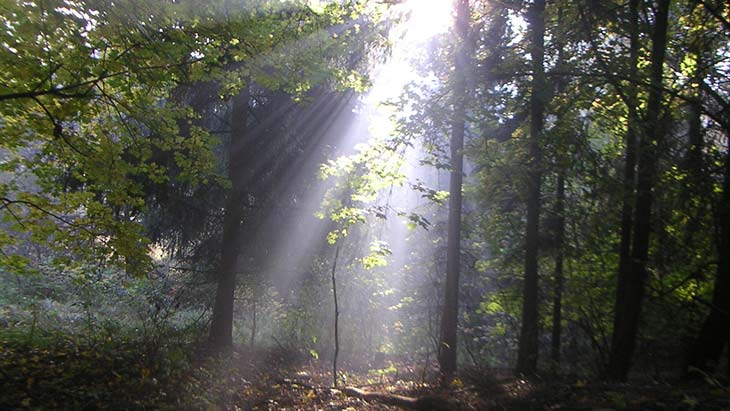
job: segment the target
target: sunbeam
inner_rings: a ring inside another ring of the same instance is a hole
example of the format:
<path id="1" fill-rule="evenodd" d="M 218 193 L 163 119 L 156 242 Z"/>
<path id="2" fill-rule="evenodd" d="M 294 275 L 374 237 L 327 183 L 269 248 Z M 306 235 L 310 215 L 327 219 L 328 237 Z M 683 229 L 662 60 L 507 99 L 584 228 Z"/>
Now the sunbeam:
<path id="1" fill-rule="evenodd" d="M 677 1 L 413 0 L 1 0 L 0 13 L 0 409 L 370 410 L 597 409 L 728 409 L 730 310 L 730 11 L 727 0 Z"/>
<path id="2" fill-rule="evenodd" d="M 290 304 L 296 305 L 300 295 L 313 279 L 315 256 L 328 254 L 323 240 L 332 228 L 331 221 L 314 218 L 328 189 L 332 187 L 332 181 L 313 179 L 317 162 L 354 154 L 365 147 L 382 144 L 396 135 L 394 111 L 385 103 L 398 98 L 409 83 L 432 80 L 413 63 L 432 37 L 446 31 L 451 21 L 450 3 L 446 1 L 433 2 L 432 7 L 423 8 L 414 1 L 399 6 L 408 18 L 392 31 L 393 48 L 388 59 L 375 68 L 370 89 L 356 100 L 339 99 L 324 104 L 316 100 L 301 124 L 292 124 L 296 134 L 318 136 L 315 140 L 308 138 L 306 147 L 293 163 L 286 164 L 287 175 L 275 189 L 279 198 L 293 198 L 293 203 L 276 205 L 280 210 L 268 209 L 254 237 L 271 245 L 261 265 L 244 269 L 258 270 L 277 291 L 278 295 Z M 443 189 L 438 180 L 438 170 L 428 171 L 419 166 L 420 148 L 402 148 L 395 156 L 403 156 L 405 161 L 401 171 L 406 179 L 406 186 L 391 187 L 382 194 L 386 220 L 375 221 L 370 229 L 363 228 L 362 238 L 349 243 L 342 270 L 349 270 L 348 265 L 370 253 L 371 241 L 383 240 L 392 245 L 388 266 L 370 274 L 373 278 L 359 281 L 380 283 L 388 292 L 382 299 L 383 306 L 377 311 L 367 313 L 362 310 L 368 303 L 366 299 L 359 308 L 350 301 L 343 302 L 340 308 L 345 315 L 367 318 L 369 326 L 347 334 L 352 338 L 359 334 L 360 340 L 342 349 L 347 361 L 367 362 L 372 353 L 390 350 L 397 344 L 397 324 L 403 323 L 397 310 L 388 308 L 398 306 L 401 298 L 411 298 L 401 291 L 408 281 L 408 276 L 418 276 L 413 270 L 424 256 L 414 252 L 412 241 L 424 241 L 423 235 L 415 235 L 404 216 L 414 212 L 427 212 L 421 195 L 408 188 L 408 184 L 418 181 Z M 351 348 L 368 345 L 370 353 L 358 356 Z M 274 149 L 266 152 L 262 165 L 278 157 Z M 349 288 L 353 275 L 343 271 L 341 275 L 347 280 L 340 286 Z M 277 335 L 286 331 L 277 325 L 266 333 Z M 347 330 L 358 325 L 344 321 L 340 326 Z"/>

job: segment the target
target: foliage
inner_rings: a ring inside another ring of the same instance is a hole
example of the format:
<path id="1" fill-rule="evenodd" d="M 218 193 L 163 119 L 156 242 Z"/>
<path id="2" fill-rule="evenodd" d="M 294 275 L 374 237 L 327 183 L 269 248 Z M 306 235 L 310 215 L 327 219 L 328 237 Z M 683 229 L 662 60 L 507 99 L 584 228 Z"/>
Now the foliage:
<path id="1" fill-rule="evenodd" d="M 336 393 L 291 387 L 251 363 L 270 360 L 272 373 L 294 360 L 316 366 L 333 352 L 331 282 L 336 245 L 342 359 L 349 368 L 408 390 L 429 378 L 439 343 L 438 324 L 443 298 L 448 190 L 443 177 L 450 172 L 448 137 L 454 118 L 454 32 L 440 33 L 412 55 L 420 75 L 386 106 L 392 113 L 393 134 L 372 136 L 349 153 L 343 145 L 351 123 L 364 121 L 358 96 L 371 86 L 370 70 L 389 56 L 390 1 L 126 1 L 10 0 L 0 4 L 0 267 L 0 353 L 3 408 L 186 408 L 306 406 L 344 400 Z M 720 314 L 727 227 L 729 67 L 728 7 L 721 1 L 672 1 L 658 121 L 647 125 L 653 52 L 651 41 L 657 12 L 648 1 L 567 2 L 548 2 L 546 14 L 546 114 L 540 135 L 539 342 L 544 353 L 553 339 L 553 304 L 561 303 L 559 362 L 541 353 L 540 369 L 578 377 L 555 383 L 554 398 L 536 391 L 541 384 L 512 380 L 490 384 L 557 406 L 592 397 L 592 405 L 617 408 L 647 405 L 643 397 L 586 382 L 605 371 L 621 301 L 617 284 L 626 205 L 635 206 L 636 179 L 626 178 L 633 141 L 657 126 L 651 212 L 646 281 L 634 362 L 637 373 L 661 381 L 680 368 L 708 313 Z M 463 220 L 461 226 L 460 365 L 473 364 L 482 376 L 513 365 L 520 330 L 530 161 L 531 36 L 526 24 L 531 1 L 471 1 Z M 224 246 L 224 218 L 233 207 L 238 210 L 233 321 L 234 344 L 251 348 L 221 357 L 200 354 Z M 716 404 L 697 388 L 665 395 L 693 409 Z M 726 397 L 721 378 L 702 366 L 697 372 Z M 235 136 L 231 126 L 242 108 L 246 115 L 245 133 Z M 503 403 L 530 408 L 517 397 Z M 401 373 L 410 373 L 410 383 L 397 382 Z M 318 204 L 318 222 L 308 222 Z M 634 25 L 630 6 L 640 9 Z"/>

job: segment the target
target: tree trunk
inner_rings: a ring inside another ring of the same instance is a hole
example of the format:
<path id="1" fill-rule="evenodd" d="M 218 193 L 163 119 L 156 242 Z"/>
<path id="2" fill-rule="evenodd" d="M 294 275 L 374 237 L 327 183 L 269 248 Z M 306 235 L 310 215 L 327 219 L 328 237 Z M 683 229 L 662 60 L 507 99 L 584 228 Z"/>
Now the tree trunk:
<path id="1" fill-rule="evenodd" d="M 657 174 L 658 158 L 660 154 L 658 147 L 662 146 L 663 131 L 659 124 L 663 93 L 663 66 L 666 48 L 667 30 L 670 0 L 659 0 L 657 8 L 653 38 L 651 61 L 651 87 L 648 98 L 646 124 L 640 140 L 635 214 L 633 224 L 633 235 L 630 265 L 621 306 L 617 310 L 608 369 L 608 378 L 624 381 L 627 377 L 635 347 L 647 273 L 646 268 L 650 241 L 652 210 L 654 197 L 652 191 L 654 187 Z"/>
<path id="2" fill-rule="evenodd" d="M 707 372 L 713 372 L 717 365 L 730 335 L 730 153 L 727 153 L 725 161 L 725 172 L 722 197 L 718 207 L 718 228 L 719 234 L 717 242 L 718 262 L 713 294 L 711 311 L 704 323 L 694 344 L 689 353 L 688 366 L 703 370 Z M 727 136 L 730 143 L 730 131 Z"/>
<path id="3" fill-rule="evenodd" d="M 688 133 L 689 141 L 689 145 L 687 153 L 687 169 L 689 173 L 689 185 L 695 188 L 696 191 L 703 192 L 699 187 L 704 184 L 703 171 L 704 167 L 702 149 L 703 151 L 704 141 L 702 121 L 702 110 L 699 92 L 694 92 L 692 96 L 693 101 L 689 105 L 688 109 L 689 113 L 688 118 L 689 128 Z"/>
<path id="4" fill-rule="evenodd" d="M 565 223 L 565 166 L 571 154 L 560 144 L 554 158 L 557 165 L 557 179 L 555 213 L 556 219 L 555 240 L 555 266 L 554 270 L 552 326 L 551 345 L 551 368 L 554 373 L 558 373 L 560 369 L 561 353 L 562 317 L 562 299 L 564 276 L 564 245 Z M 565 46 L 559 38 L 556 44 L 558 51 L 557 67 L 563 69 L 566 63 L 564 53 Z M 557 80 L 556 89 L 556 95 L 562 95 L 565 91 L 567 84 L 566 79 L 561 77 Z M 564 24 L 563 7 L 559 7 L 557 13 L 557 26 L 561 28 Z"/>
<path id="5" fill-rule="evenodd" d="M 232 334 L 235 286 L 238 257 L 240 249 L 243 214 L 244 190 L 243 183 L 244 175 L 240 149 L 245 143 L 247 132 L 247 125 L 250 94 L 248 83 L 243 90 L 233 98 L 233 103 L 231 121 L 231 139 L 228 150 L 228 157 L 227 175 L 232 185 L 225 202 L 224 220 L 221 251 L 221 257 L 218 270 L 218 282 L 209 334 L 209 342 L 213 350 L 222 350 L 232 346 Z"/>
<path id="6" fill-rule="evenodd" d="M 253 352 L 255 345 L 255 340 L 257 325 L 257 291 L 255 283 L 252 287 L 252 322 L 251 329 L 250 340 L 249 344 L 251 352 Z"/>
<path id="7" fill-rule="evenodd" d="M 621 217 L 621 232 L 619 252 L 619 264 L 617 276 L 617 288 L 614 309 L 614 321 L 613 328 L 616 329 L 623 321 L 622 312 L 626 291 L 626 284 L 630 282 L 630 270 L 632 231 L 635 196 L 637 152 L 637 128 L 639 120 L 637 109 L 637 89 L 632 85 L 627 87 L 628 113 L 628 121 L 626 133 L 626 149 L 623 182 L 623 201 Z M 632 81 L 637 80 L 639 45 L 638 10 L 639 0 L 630 0 L 629 4 L 630 38 L 630 53 L 629 60 L 630 72 L 629 76 Z M 613 340 L 611 345 L 616 346 L 621 342 Z M 613 339 L 618 338 L 617 334 L 613 332 Z"/>
<path id="8" fill-rule="evenodd" d="M 537 371 L 538 348 L 538 265 L 540 196 L 541 176 L 541 137 L 543 129 L 543 117 L 547 92 L 546 87 L 544 65 L 544 46 L 545 24 L 544 20 L 545 0 L 535 0 L 529 12 L 529 21 L 532 37 L 531 52 L 533 76 L 532 83 L 532 91 L 530 99 L 530 131 L 528 151 L 529 160 L 528 181 L 526 242 L 525 257 L 525 272 L 523 296 L 522 324 L 520 338 L 516 371 L 528 375 L 533 374 Z"/>
<path id="9" fill-rule="evenodd" d="M 688 144 L 686 162 L 686 168 L 689 177 L 687 183 L 691 196 L 702 195 L 706 193 L 707 184 L 705 183 L 703 150 L 704 146 L 704 129 L 702 123 L 702 116 L 703 112 L 702 101 L 702 97 L 699 86 L 690 89 L 688 109 Z M 691 82 L 698 85 L 703 82 L 707 70 L 700 39 L 698 38 L 692 41 L 689 51 L 696 59 L 695 64 L 696 65 Z"/>
<path id="10" fill-rule="evenodd" d="M 551 357 L 555 371 L 559 370 L 561 348 L 562 314 L 562 297 L 564 274 L 563 270 L 564 262 L 564 251 L 563 247 L 565 220 L 564 214 L 565 190 L 565 179 L 564 172 L 561 168 L 558 175 L 556 203 L 557 226 L 555 238 L 556 254 L 555 261 L 554 282 L 553 311 L 552 322 Z"/>
<path id="11" fill-rule="evenodd" d="M 457 368 L 457 340 L 458 306 L 460 259 L 461 211 L 462 203 L 463 147 L 466 118 L 466 78 L 465 71 L 468 58 L 467 47 L 467 40 L 470 17 L 469 0 L 457 0 L 456 4 L 457 12 L 455 27 L 458 37 L 457 51 L 455 57 L 455 64 L 453 88 L 453 109 L 452 132 L 450 144 L 451 152 L 450 193 L 447 250 L 447 268 L 445 290 L 445 296 L 441 320 L 439 350 L 438 358 L 440 369 L 444 382 L 450 381 Z"/>
<path id="12" fill-rule="evenodd" d="M 339 243 L 336 247 L 333 262 L 331 273 L 331 280 L 333 297 L 334 307 L 334 343 L 333 366 L 333 387 L 337 389 L 338 383 L 337 375 L 338 371 L 339 341 L 339 309 L 337 293 L 336 278 L 336 270 L 340 249 Z"/>

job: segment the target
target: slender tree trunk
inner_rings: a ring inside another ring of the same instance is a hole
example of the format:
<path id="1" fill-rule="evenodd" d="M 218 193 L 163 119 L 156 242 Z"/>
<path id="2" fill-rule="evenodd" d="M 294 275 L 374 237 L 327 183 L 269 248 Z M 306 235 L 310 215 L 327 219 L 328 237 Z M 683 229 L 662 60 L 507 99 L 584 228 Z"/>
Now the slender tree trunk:
<path id="1" fill-rule="evenodd" d="M 551 363 L 552 371 L 556 373 L 560 372 L 562 323 L 562 299 L 564 276 L 564 253 L 565 213 L 565 166 L 569 152 L 564 148 L 560 146 L 555 155 L 558 175 L 557 179 L 555 213 L 557 220 L 557 224 L 555 232 L 555 257 L 553 301 L 551 347 Z M 555 45 L 558 49 L 558 58 L 557 67 L 564 68 L 565 62 L 564 50 L 565 46 L 559 38 Z M 561 95 L 565 92 L 567 81 L 563 78 L 559 78 L 556 85 L 557 94 Z M 557 12 L 557 26 L 562 27 L 564 22 L 562 5 Z"/>
<path id="2" fill-rule="evenodd" d="M 705 144 L 704 139 L 704 128 L 702 122 L 703 109 L 700 88 L 690 88 L 689 101 L 687 109 L 688 135 L 688 144 L 684 168 L 687 174 L 683 188 L 685 205 L 690 207 L 690 218 L 684 229 L 684 244 L 695 244 L 697 236 L 702 229 L 701 219 L 708 214 L 708 208 L 702 199 L 713 196 L 712 185 L 705 172 L 706 168 L 703 150 Z M 702 51 L 697 39 L 689 50 L 696 58 L 696 67 L 693 76 L 692 83 L 701 84 L 704 80 L 706 69 Z M 696 200 L 699 206 L 694 206 Z"/>
<path id="3" fill-rule="evenodd" d="M 564 172 L 561 167 L 558 176 L 556 202 L 557 227 L 555 239 L 556 253 L 555 261 L 554 282 L 553 310 L 552 321 L 552 336 L 551 357 L 555 371 L 559 370 L 561 349 L 562 313 L 562 298 L 564 274 L 563 270 L 564 262 L 564 250 L 563 246 L 564 240 L 565 216 L 564 217 L 565 189 L 565 179 Z"/>
<path id="4" fill-rule="evenodd" d="M 689 104 L 689 113 L 688 118 L 689 128 L 688 132 L 689 144 L 687 155 L 687 168 L 690 175 L 689 182 L 691 186 L 695 187 L 703 184 L 704 175 L 703 171 L 704 167 L 702 149 L 703 151 L 704 141 L 702 121 L 702 110 L 699 93 L 697 92 L 692 97 L 694 101 Z"/>
<path id="5" fill-rule="evenodd" d="M 544 46 L 545 24 L 544 20 L 545 0 L 535 0 L 530 9 L 528 22 L 530 26 L 532 35 L 531 52 L 533 77 L 532 82 L 532 91 L 530 99 L 530 133 L 528 151 L 529 158 L 525 264 L 525 276 L 524 281 L 522 322 L 516 371 L 528 375 L 535 373 L 537 369 L 538 349 L 538 272 L 539 220 L 541 197 L 540 193 L 541 187 L 541 137 L 543 129 L 545 103 L 547 91 L 546 87 L 544 65 Z"/>
<path id="6" fill-rule="evenodd" d="M 725 161 L 725 171 L 722 196 L 718 206 L 718 225 L 719 237 L 717 241 L 718 262 L 710 314 L 704 322 L 697 338 L 690 350 L 688 361 L 688 366 L 703 370 L 707 372 L 713 372 L 718 364 L 724 348 L 730 336 L 730 153 L 727 153 Z M 730 129 L 726 135 L 730 144 Z M 688 368 L 687 372 L 692 372 Z"/>
<path id="7" fill-rule="evenodd" d="M 338 371 L 339 341 L 339 311 L 336 281 L 336 270 L 340 249 L 339 243 L 336 247 L 333 262 L 331 273 L 331 279 L 334 307 L 334 344 L 333 367 L 333 387 L 337 388 L 338 384 L 338 379 L 337 377 Z"/>
<path id="8" fill-rule="evenodd" d="M 244 178 L 243 165 L 240 160 L 241 150 L 247 136 L 247 127 L 250 93 L 248 83 L 241 92 L 233 98 L 233 104 L 231 120 L 231 140 L 228 150 L 228 157 L 227 176 L 231 183 L 231 188 L 226 199 L 225 205 L 221 257 L 218 269 L 218 281 L 212 318 L 209 333 L 209 343 L 214 350 L 226 349 L 232 345 L 232 331 L 237 262 L 241 244 L 243 211 L 242 207 L 244 194 L 242 178 Z"/>
<path id="9" fill-rule="evenodd" d="M 703 110 L 700 89 L 700 87 L 690 89 L 690 101 L 688 107 L 688 135 L 689 145 L 687 149 L 686 167 L 689 176 L 688 183 L 691 195 L 701 195 L 705 193 L 704 162 L 703 156 L 704 138 L 704 131 L 702 123 L 702 118 Z M 690 48 L 690 52 L 696 59 L 692 82 L 698 85 L 704 81 L 706 70 L 702 49 L 699 39 L 694 39 Z"/>
<path id="10" fill-rule="evenodd" d="M 630 85 L 626 91 L 628 103 L 628 120 L 625 143 L 626 147 L 623 182 L 623 200 L 621 216 L 621 232 L 619 252 L 619 264 L 617 278 L 617 288 L 614 309 L 614 329 L 623 322 L 622 312 L 626 291 L 626 284 L 630 282 L 631 247 L 636 178 L 636 167 L 638 151 L 637 134 L 637 128 L 639 120 L 637 110 L 637 96 L 636 87 Z M 638 72 L 639 37 L 638 30 L 638 10 L 639 0 L 630 0 L 629 5 L 630 56 L 629 54 L 630 79 L 636 79 Z M 614 340 L 619 336 L 614 332 L 611 346 L 616 346 L 621 342 Z"/>
<path id="11" fill-rule="evenodd" d="M 659 151 L 663 138 L 663 129 L 658 125 L 662 106 L 663 88 L 663 66 L 665 54 L 670 0 L 659 0 L 655 20 L 651 60 L 651 88 L 649 92 L 645 130 L 640 139 L 638 170 L 638 179 L 630 267 L 629 275 L 626 279 L 622 304 L 617 313 L 618 318 L 614 330 L 608 369 L 608 377 L 617 380 L 626 380 L 634 352 L 647 274 L 647 265 L 651 228 L 652 209 L 654 197 L 652 191 L 654 187 L 657 173 Z"/>
<path id="12" fill-rule="evenodd" d="M 252 288 L 252 325 L 250 339 L 250 344 L 249 342 L 250 350 L 253 352 L 255 345 L 255 340 L 257 325 L 257 296 L 255 283 Z"/>
<path id="13" fill-rule="evenodd" d="M 469 0 L 456 0 L 457 13 L 455 27 L 458 37 L 458 42 L 455 63 L 453 90 L 453 102 L 454 116 L 452 121 L 450 189 L 447 250 L 447 267 L 444 302 L 441 319 L 439 351 L 438 359 L 443 383 L 451 380 L 457 368 L 457 341 L 460 251 L 463 160 L 463 148 L 466 120 L 466 78 L 465 71 L 468 58 L 467 47 L 467 40 L 470 15 Z"/>
<path id="14" fill-rule="evenodd" d="M 705 319 L 698 335 L 689 350 L 685 375 L 690 375 L 693 368 L 712 373 L 718 365 L 721 355 L 730 335 L 730 151 L 726 155 L 722 196 L 717 206 L 717 225 L 716 246 L 718 258 L 710 315 Z M 689 108 L 689 146 L 687 160 L 691 186 L 696 188 L 703 184 L 703 167 L 702 148 L 704 144 L 701 121 L 702 107 L 699 92 L 695 92 Z M 699 47 L 694 50 L 698 60 L 694 80 L 699 83 L 703 81 L 704 76 Z M 727 117 L 724 126 L 728 146 L 730 146 L 730 121 Z M 693 195 L 700 195 L 706 191 L 701 189 Z M 727 372 L 730 373 L 730 365 Z"/>

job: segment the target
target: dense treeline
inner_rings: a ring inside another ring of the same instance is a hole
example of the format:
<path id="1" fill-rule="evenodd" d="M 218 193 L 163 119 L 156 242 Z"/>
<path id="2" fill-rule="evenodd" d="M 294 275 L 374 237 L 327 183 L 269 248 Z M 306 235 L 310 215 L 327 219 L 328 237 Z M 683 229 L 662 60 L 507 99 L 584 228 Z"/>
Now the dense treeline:
<path id="1" fill-rule="evenodd" d="M 220 1 L 124 2 L 45 0 L 34 2 L 7 1 L 0 5 L 0 133 L 0 348 L 8 365 L 45 351 L 59 360 L 76 344 L 75 359 L 92 362 L 91 352 L 121 368 L 115 382 L 141 377 L 152 406 L 231 404 L 238 400 L 195 373 L 198 359 L 277 352 L 278 365 L 304 360 L 326 362 L 334 386 L 347 381 L 347 370 L 377 369 L 380 377 L 405 370 L 448 386 L 466 377 L 459 369 L 472 366 L 481 377 L 508 368 L 528 377 L 550 374 L 615 381 L 644 378 L 710 377 L 730 370 L 726 363 L 730 318 L 730 7 L 722 0 L 530 1 L 455 0 L 451 28 L 428 39 L 408 56 L 419 69 L 399 97 L 387 102 L 394 131 L 381 135 L 369 127 L 368 103 L 361 97 L 379 78 L 371 75 L 390 57 L 389 31 L 410 23 L 399 2 Z M 0 373 L 28 391 L 0 396 L 0 404 L 40 405 L 31 377 Z M 146 354 L 128 367 L 114 363 L 114 350 L 129 350 L 136 340 Z M 157 393 L 151 378 L 184 393 L 172 399 Z M 67 404 L 85 408 L 95 399 L 70 395 Z"/>

